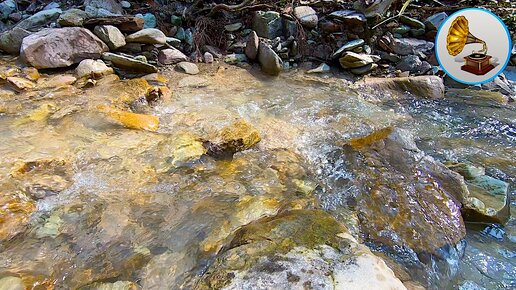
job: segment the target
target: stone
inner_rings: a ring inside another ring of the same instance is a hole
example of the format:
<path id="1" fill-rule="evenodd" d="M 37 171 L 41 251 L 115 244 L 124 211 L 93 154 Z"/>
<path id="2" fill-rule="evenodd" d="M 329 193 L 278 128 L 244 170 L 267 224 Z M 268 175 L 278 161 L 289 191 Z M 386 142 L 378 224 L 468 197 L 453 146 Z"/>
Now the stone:
<path id="1" fill-rule="evenodd" d="M 56 8 L 60 8 L 60 3 L 54 2 L 52 2 L 48 4 L 41 10 L 47 10 Z"/>
<path id="2" fill-rule="evenodd" d="M 9 276 L 4 277 L 0 278 L 0 289 L 3 290 L 22 290 L 26 289 L 24 284 L 21 278 L 17 277 Z"/>
<path id="3" fill-rule="evenodd" d="M 186 29 L 185 32 L 185 42 L 191 46 L 193 46 L 193 33 L 191 29 Z"/>
<path id="4" fill-rule="evenodd" d="M 182 53 L 182 52 L 177 49 L 173 48 L 170 48 L 162 50 L 158 53 L 158 59 L 159 63 L 166 65 L 170 65 L 189 60 L 188 59 L 188 57 Z"/>
<path id="5" fill-rule="evenodd" d="M 412 28 L 417 29 L 425 29 L 425 24 L 422 22 L 414 18 L 409 17 L 405 15 L 401 15 L 399 18 L 400 21 L 405 24 Z"/>
<path id="6" fill-rule="evenodd" d="M 36 86 L 35 85 L 32 81 L 19 77 L 7 77 L 6 79 L 9 84 L 17 91 L 22 91 L 32 89 Z"/>
<path id="7" fill-rule="evenodd" d="M 125 41 L 129 43 L 133 42 L 147 44 L 165 44 L 167 39 L 164 33 L 161 31 L 157 29 L 153 28 L 147 28 L 127 36 Z"/>
<path id="8" fill-rule="evenodd" d="M 225 127 L 219 131 L 215 139 L 208 142 L 207 154 L 214 157 L 226 157 L 231 156 L 235 153 L 241 151 L 251 148 L 261 140 L 260 134 L 256 128 L 243 119 L 240 119 Z"/>
<path id="9" fill-rule="evenodd" d="M 176 15 L 172 15 L 170 20 L 171 24 L 175 25 L 176 26 L 182 26 L 182 17 Z"/>
<path id="10" fill-rule="evenodd" d="M 199 72 L 199 70 L 196 64 L 188 62 L 184 62 L 184 61 L 178 63 L 177 66 L 180 70 L 187 74 L 194 75 L 198 74 Z"/>
<path id="11" fill-rule="evenodd" d="M 411 30 L 410 26 L 404 25 L 403 24 L 393 29 L 392 32 L 396 34 L 404 35 L 410 32 Z"/>
<path id="12" fill-rule="evenodd" d="M 29 219 L 32 213 L 36 210 L 36 206 L 33 200 L 32 200 L 25 195 L 20 193 L 8 192 L 2 192 L 0 195 L 0 204 L 4 205 L 0 209 L 0 215 L 3 219 L 0 219 L 0 241 L 8 240 L 24 230 L 25 226 L 29 223 Z M 1 281 L 0 285 L 7 283 L 5 280 L 0 280 Z"/>
<path id="13" fill-rule="evenodd" d="M 256 59 L 258 53 L 259 43 L 259 39 L 257 34 L 254 30 L 249 34 L 245 50 L 245 54 L 249 59 L 254 60 Z"/>
<path id="14" fill-rule="evenodd" d="M 77 78 L 87 77 L 92 78 L 99 78 L 106 75 L 114 73 L 113 69 L 109 67 L 101 60 L 86 59 L 80 62 L 75 71 Z"/>
<path id="15" fill-rule="evenodd" d="M 105 43 L 106 43 L 111 50 L 115 50 L 126 45 L 125 37 L 124 36 L 119 29 L 114 26 L 110 25 L 99 25 L 94 28 L 94 34 L 98 37 Z"/>
<path id="16" fill-rule="evenodd" d="M 380 17 L 384 15 L 395 0 L 377 0 L 373 2 L 367 2 L 371 4 L 363 9 L 364 13 L 367 18 L 371 18 L 375 17 L 380 16 Z"/>
<path id="17" fill-rule="evenodd" d="M 175 35 L 175 38 L 179 39 L 181 41 L 185 41 L 186 37 L 185 30 L 183 27 L 179 27 Z"/>
<path id="18" fill-rule="evenodd" d="M 358 47 L 364 46 L 365 42 L 363 39 L 357 39 L 348 42 L 342 46 L 335 52 L 329 57 L 332 59 L 337 59 L 341 57 L 343 53 L 343 52 L 352 50 Z"/>
<path id="19" fill-rule="evenodd" d="M 272 39 L 283 35 L 283 25 L 281 17 L 279 13 L 274 11 L 257 11 L 254 15 L 252 25 L 252 29 L 256 32 L 258 36 L 265 38 Z"/>
<path id="20" fill-rule="evenodd" d="M 316 27 L 318 23 L 318 17 L 315 10 L 309 6 L 299 6 L 294 8 L 294 16 L 299 20 L 302 25 L 306 27 L 311 29 Z"/>
<path id="21" fill-rule="evenodd" d="M 61 27 L 71 27 L 75 26 L 79 27 L 84 25 L 83 24 L 88 15 L 85 11 L 78 9 L 73 8 L 66 11 L 62 13 L 59 17 L 57 21 Z"/>
<path id="22" fill-rule="evenodd" d="M 377 64 L 373 63 L 372 63 L 367 64 L 367 65 L 355 68 L 353 68 L 349 71 L 352 71 L 350 72 L 356 75 L 362 75 L 367 73 L 377 68 L 378 66 Z"/>
<path id="23" fill-rule="evenodd" d="M 137 72 L 154 73 L 158 71 L 156 67 L 152 65 L 145 62 L 128 57 L 112 53 L 107 52 L 102 54 L 102 58 L 107 61 L 109 61 L 115 66 L 121 68 L 125 70 L 133 71 Z"/>
<path id="24" fill-rule="evenodd" d="M 56 8 L 54 9 L 44 10 L 39 12 L 20 22 L 16 26 L 16 27 L 28 30 L 30 31 L 37 30 L 42 27 L 57 19 L 60 15 L 62 13 L 61 9 Z"/>
<path id="25" fill-rule="evenodd" d="M 219 48 L 212 46 L 208 45 L 204 45 L 202 49 L 204 52 L 208 52 L 214 55 L 215 58 L 221 58 L 223 57 L 223 53 Z"/>
<path id="26" fill-rule="evenodd" d="M 432 49 L 433 49 L 434 45 L 432 42 L 426 42 L 428 41 L 412 38 L 395 38 L 391 36 L 389 40 L 388 46 L 391 51 L 397 54 L 404 56 L 413 54 L 418 55 L 421 53 L 426 53 Z"/>
<path id="27" fill-rule="evenodd" d="M 445 12 L 439 12 L 441 13 L 437 13 L 427 18 L 424 23 L 425 23 L 426 29 L 430 30 L 428 31 L 434 30 L 438 30 L 442 23 L 448 16 L 449 15 Z"/>
<path id="28" fill-rule="evenodd" d="M 353 165 L 349 168 L 356 179 L 353 183 L 364 193 L 357 199 L 357 208 L 361 231 L 372 242 L 392 249 L 398 247 L 411 250 L 417 253 L 438 253 L 440 248 L 448 245 L 453 246 L 460 242 L 465 236 L 465 228 L 460 211 L 460 204 L 467 196 L 468 192 L 463 178 L 418 149 L 411 133 L 405 130 L 386 127 L 386 128 L 374 131 L 367 136 L 351 139 L 348 144 L 356 153 L 346 153 L 345 158 Z M 362 162 L 376 165 L 372 167 L 364 167 Z M 421 179 L 421 174 L 427 178 Z M 397 223 L 401 219 L 404 223 Z"/>
<path id="29" fill-rule="evenodd" d="M 275 76 L 279 74 L 282 70 L 283 65 L 281 59 L 271 47 L 264 43 L 260 43 L 259 45 L 258 60 L 264 73 Z"/>
<path id="30" fill-rule="evenodd" d="M 210 266 L 198 285 L 198 289 L 256 289 L 258 284 L 261 289 L 406 289 L 383 260 L 373 254 L 366 246 L 359 244 L 346 228 L 325 212 L 313 210 L 292 210 L 283 212 L 275 216 L 263 218 L 245 225 L 236 231 L 234 236 L 227 246 L 222 249 L 214 263 Z"/>
<path id="31" fill-rule="evenodd" d="M 84 286 L 77 289 L 79 290 L 136 290 L 140 289 L 138 285 L 132 282 L 128 281 L 119 281 L 112 283 L 102 282 L 98 282 Z"/>
<path id="32" fill-rule="evenodd" d="M 22 42 L 24 38 L 31 34 L 29 31 L 18 27 L 14 27 L 14 28 L 5 32 L 0 35 L 0 49 L 10 54 L 19 55 Z"/>
<path id="33" fill-rule="evenodd" d="M 141 130 L 145 130 L 153 132 L 157 131 L 159 127 L 159 118 L 155 116 L 150 115 L 138 114 L 130 112 L 123 111 L 115 108 L 103 105 L 99 105 L 97 108 L 100 112 L 104 113 L 106 116 L 127 128 L 132 129 Z"/>
<path id="34" fill-rule="evenodd" d="M 180 88 L 186 88 L 184 87 L 191 88 L 199 88 L 206 87 L 209 85 L 209 81 L 206 79 L 201 77 L 195 76 L 189 76 L 184 78 L 179 81 L 178 86 Z"/>
<path id="35" fill-rule="evenodd" d="M 241 29 L 243 25 L 242 23 L 238 22 L 239 23 L 235 23 L 227 25 L 224 26 L 225 30 L 225 31 L 230 32 L 235 32 Z"/>
<path id="36" fill-rule="evenodd" d="M 364 66 L 375 62 L 375 61 L 371 55 L 362 54 L 358 54 L 350 51 L 344 53 L 342 57 L 339 60 L 340 65 L 345 69 L 350 68 L 356 68 Z"/>
<path id="37" fill-rule="evenodd" d="M 131 8 L 131 3 L 128 1 L 120 1 L 120 6 L 121 4 L 122 8 L 127 9 Z"/>
<path id="38" fill-rule="evenodd" d="M 87 29 L 75 27 L 60 28 L 45 29 L 24 38 L 22 44 L 20 52 L 23 60 L 35 68 L 51 68 L 66 67 L 79 62 L 85 59 L 95 59 L 100 58 L 101 54 L 109 49 L 107 46 L 91 32 Z"/>
<path id="39" fill-rule="evenodd" d="M 155 15 L 151 13 L 147 13 L 143 14 L 136 14 L 135 16 L 143 19 L 144 21 L 144 29 L 149 28 L 153 28 L 157 27 L 157 20 Z"/>
<path id="40" fill-rule="evenodd" d="M 503 224 L 507 222 L 510 216 L 509 209 L 508 183 L 486 175 L 481 175 L 468 180 L 466 183 L 470 194 L 465 204 L 464 215 L 466 220 L 477 222 L 493 222 Z"/>
<path id="41" fill-rule="evenodd" d="M 163 149 L 170 154 L 171 161 L 171 165 L 176 168 L 185 165 L 185 164 L 197 161 L 202 155 L 206 154 L 206 149 L 204 148 L 202 140 L 196 136 L 190 133 L 186 132 L 180 132 L 172 136 L 167 140 L 166 145 Z"/>
<path id="42" fill-rule="evenodd" d="M 366 21 L 366 19 L 365 15 L 359 12 L 352 10 L 339 10 L 333 12 L 328 15 L 331 18 L 333 18 L 345 23 L 345 24 L 350 25 L 364 25 Z"/>
<path id="43" fill-rule="evenodd" d="M 100 15 L 98 14 L 102 14 L 102 10 L 109 12 L 110 14 L 117 15 L 122 15 L 124 11 L 123 10 L 122 6 L 120 4 L 117 0 L 85 0 L 84 2 L 84 6 L 93 8 L 95 9 L 91 10 L 95 14 L 91 16 L 103 16 L 105 15 Z"/>
<path id="44" fill-rule="evenodd" d="M 247 58 L 245 54 L 239 54 L 233 53 L 235 54 L 229 54 L 225 56 L 224 57 L 223 59 L 225 63 L 231 64 L 235 64 L 248 61 L 247 60 Z"/>
<path id="45" fill-rule="evenodd" d="M 93 28 L 98 25 L 112 25 L 117 27 L 120 31 L 125 32 L 136 32 L 142 30 L 144 25 L 144 19 L 132 16 L 116 16 L 112 17 L 97 17 L 89 18 L 83 22 L 85 27 Z"/>
<path id="46" fill-rule="evenodd" d="M 312 69 L 306 72 L 309 73 L 323 73 L 330 72 L 330 66 L 325 63 L 321 63 L 317 68 Z"/>
<path id="47" fill-rule="evenodd" d="M 171 45 L 175 47 L 179 47 L 181 44 L 181 40 L 178 39 L 173 37 L 167 37 L 166 42 Z"/>
<path id="48" fill-rule="evenodd" d="M 67 74 L 61 74 L 46 78 L 40 78 L 38 81 L 38 89 L 50 88 L 54 88 L 65 87 L 65 86 L 73 84 L 77 79 L 73 75 Z"/>
<path id="49" fill-rule="evenodd" d="M 417 76 L 415 77 L 382 78 L 368 78 L 365 82 L 365 86 L 381 91 L 389 91 L 395 94 L 404 94 L 408 91 L 415 96 L 426 98 L 435 99 L 444 97 L 445 87 L 442 78 L 435 76 Z"/>
<path id="50" fill-rule="evenodd" d="M 214 62 L 214 57 L 211 53 L 207 52 L 205 52 L 203 56 L 204 62 L 209 64 Z"/>
<path id="51" fill-rule="evenodd" d="M 17 10 L 17 6 L 16 1 L 12 0 L 7 0 L 0 3 L 0 20 L 4 20 L 8 19 L 9 15 L 13 13 Z"/>
<path id="52" fill-rule="evenodd" d="M 404 57 L 400 60 L 402 61 L 397 64 L 396 68 L 402 71 L 408 71 L 413 73 L 418 72 L 419 72 L 421 65 L 422 67 L 422 62 L 417 55 L 409 55 Z"/>

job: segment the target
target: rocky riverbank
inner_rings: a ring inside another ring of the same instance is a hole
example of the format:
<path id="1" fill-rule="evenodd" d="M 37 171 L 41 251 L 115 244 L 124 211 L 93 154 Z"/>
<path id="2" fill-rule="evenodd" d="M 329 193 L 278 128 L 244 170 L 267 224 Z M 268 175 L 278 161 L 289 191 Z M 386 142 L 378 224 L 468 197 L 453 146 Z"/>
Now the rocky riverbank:
<path id="1" fill-rule="evenodd" d="M 0 113 L 0 255 L 0 289 L 362 289 L 470 289 L 511 286 L 515 266 L 504 260 L 513 255 L 514 231 L 514 152 L 514 66 L 490 83 L 466 88 L 444 76 L 434 61 L 432 40 L 440 21 L 459 7 L 413 3 L 402 14 L 380 24 L 401 11 L 403 2 L 373 1 L 354 3 L 343 1 L 296 1 L 288 3 L 250 1 L 209 4 L 199 1 L 5 1 L 0 4 L 1 20 Z M 471 224 L 484 226 L 482 239 L 495 239 L 498 260 L 476 272 L 470 266 L 483 260 L 482 243 L 471 232 Z M 495 7 L 501 14 L 513 4 L 505 2 Z M 485 281 L 485 272 L 495 278 Z M 462 259 L 469 268 L 460 267 Z"/>

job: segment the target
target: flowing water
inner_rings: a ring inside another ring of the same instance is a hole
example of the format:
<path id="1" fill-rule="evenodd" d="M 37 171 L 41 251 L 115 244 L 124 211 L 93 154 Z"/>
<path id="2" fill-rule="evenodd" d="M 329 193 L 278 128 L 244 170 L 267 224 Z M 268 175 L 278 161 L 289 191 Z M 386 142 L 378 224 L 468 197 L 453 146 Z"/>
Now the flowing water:
<path id="1" fill-rule="evenodd" d="M 189 288 L 210 264 L 228 236 L 242 225 L 289 208 L 323 208 L 345 223 L 357 238 L 362 238 L 356 215 L 349 201 L 360 195 L 361 188 L 352 182 L 355 174 L 349 170 L 343 143 L 388 127 L 401 127 L 413 132 L 420 148 L 438 160 L 468 161 L 485 167 L 491 175 L 514 184 L 515 111 L 511 105 L 479 105 L 459 97 L 435 101 L 426 101 L 414 96 L 398 99 L 383 99 L 384 92 L 368 94 L 340 78 L 313 77 L 298 73 L 285 74 L 277 78 L 268 78 L 252 71 L 232 67 L 228 69 L 211 69 L 200 76 L 186 76 L 175 72 L 164 72 L 165 80 L 154 77 L 149 83 L 167 82 L 173 92 L 172 97 L 150 105 L 137 103 L 147 85 L 138 81 L 121 81 L 111 76 L 98 80 L 96 86 L 80 88 L 76 85 L 50 85 L 52 76 L 42 76 L 36 89 L 16 94 L 4 85 L 0 93 L 0 200 L 4 208 L 0 208 L 0 277 L 10 275 L 20 276 L 26 285 L 34 285 L 34 289 L 74 289 L 98 281 L 132 281 L 147 289 L 164 289 Z M 445 271 L 432 259 L 414 271 L 404 263 L 409 275 L 432 288 L 472 287 L 472 282 L 492 290 L 516 287 L 515 234 L 507 228 L 469 224 L 464 248 L 448 249 L 439 259 L 446 264 Z M 215 159 L 207 156 L 176 166 L 171 158 L 175 140 L 189 135 L 208 141 L 226 126 L 238 119 L 245 119 L 259 131 L 262 139 L 254 148 L 236 154 L 232 160 Z M 157 132 L 127 129 L 108 119 L 98 108 L 110 104 L 131 104 L 132 110 L 160 117 L 160 126 Z M 3 61 L 3 71 L 16 70 L 12 61 Z M 417 279 L 423 271 L 427 278 Z"/>

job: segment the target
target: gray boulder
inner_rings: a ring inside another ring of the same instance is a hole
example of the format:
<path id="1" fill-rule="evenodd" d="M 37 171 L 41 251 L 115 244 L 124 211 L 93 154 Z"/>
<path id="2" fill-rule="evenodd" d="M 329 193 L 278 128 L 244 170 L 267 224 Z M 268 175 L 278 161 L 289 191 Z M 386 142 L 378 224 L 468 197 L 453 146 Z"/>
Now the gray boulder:
<path id="1" fill-rule="evenodd" d="M 283 64 L 281 59 L 276 53 L 273 49 L 264 43 L 260 43 L 259 46 L 258 56 L 258 60 L 261 66 L 263 72 L 267 74 L 277 76 L 282 70 Z"/>
<path id="2" fill-rule="evenodd" d="M 21 28 L 16 27 L 11 30 L 9 30 L 1 34 L 0 35 L 0 49 L 10 54 L 19 55 L 22 42 L 24 38 L 31 34 L 31 32 Z"/>
<path id="3" fill-rule="evenodd" d="M 79 62 L 85 59 L 95 59 L 100 58 L 101 54 L 109 49 L 98 37 L 96 37 L 93 33 L 86 29 L 77 27 L 68 27 L 62 28 L 45 29 L 24 38 L 21 46 L 20 53 L 23 60 L 35 68 L 51 68 L 66 67 Z"/>
<path id="4" fill-rule="evenodd" d="M 126 45 L 125 37 L 120 31 L 119 29 L 114 26 L 108 25 L 99 25 L 94 28 L 94 34 L 98 37 L 105 43 L 106 43 L 111 50 L 115 50 Z"/>
<path id="5" fill-rule="evenodd" d="M 62 12 L 62 10 L 58 8 L 53 9 L 45 10 L 39 12 L 24 20 L 23 20 L 16 25 L 16 27 L 32 31 L 39 29 L 41 27 L 46 25 L 55 20 L 59 17 Z"/>

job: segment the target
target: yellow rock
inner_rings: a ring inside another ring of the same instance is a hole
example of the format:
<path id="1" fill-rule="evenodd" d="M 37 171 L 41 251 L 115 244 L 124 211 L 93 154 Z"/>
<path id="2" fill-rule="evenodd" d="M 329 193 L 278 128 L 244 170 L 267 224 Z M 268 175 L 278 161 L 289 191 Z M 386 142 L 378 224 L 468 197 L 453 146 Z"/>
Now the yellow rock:
<path id="1" fill-rule="evenodd" d="M 11 238 L 22 230 L 28 222 L 30 216 L 36 209 L 34 202 L 26 196 L 21 194 L 0 192 L 0 241 Z"/>
<path id="2" fill-rule="evenodd" d="M 73 84 L 77 79 L 72 75 L 57 75 L 52 77 L 43 79 L 43 78 L 38 80 L 38 88 L 42 89 L 44 88 L 48 88 L 61 87 Z"/>
<path id="3" fill-rule="evenodd" d="M 34 122 L 43 121 L 47 119 L 50 114 L 54 112 L 56 108 L 53 104 L 52 104 L 47 103 L 42 105 L 38 108 L 32 111 L 24 117 L 18 120 L 13 124 L 18 125 L 22 125 L 27 123 Z"/>
<path id="4" fill-rule="evenodd" d="M 37 69 L 33 67 L 28 67 L 23 69 L 23 72 L 27 78 L 33 81 L 37 81 L 40 77 L 40 75 Z"/>
<path id="5" fill-rule="evenodd" d="M 7 80 L 10 85 L 16 90 L 18 91 L 22 91 L 30 89 L 32 89 L 36 86 L 35 85 L 32 81 L 19 77 L 7 77 Z"/>
<path id="6" fill-rule="evenodd" d="M 173 159 L 172 164 L 174 166 L 178 166 L 184 163 L 194 161 L 198 159 L 207 152 L 202 143 L 197 137 L 190 133 L 181 133 L 173 137 L 171 144 L 172 148 Z"/>
<path id="7" fill-rule="evenodd" d="M 347 143 L 350 145 L 355 149 L 359 149 L 372 144 L 377 141 L 385 139 L 386 137 L 390 135 L 392 131 L 392 127 L 388 127 L 376 131 L 364 137 L 354 138 L 356 139 L 352 139 Z"/>
<path id="8" fill-rule="evenodd" d="M 155 116 L 150 115 L 138 114 L 124 111 L 114 108 L 103 105 L 99 105 L 97 108 L 102 112 L 112 119 L 118 122 L 127 128 L 132 129 L 146 130 L 154 132 L 158 130 L 159 126 L 159 118 Z"/>

